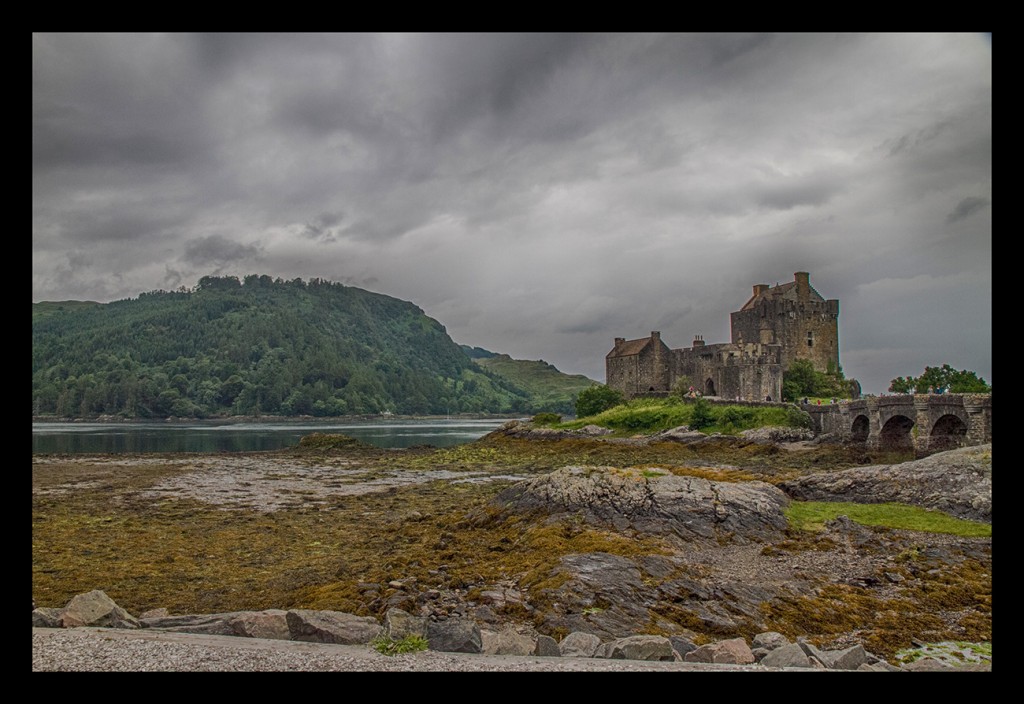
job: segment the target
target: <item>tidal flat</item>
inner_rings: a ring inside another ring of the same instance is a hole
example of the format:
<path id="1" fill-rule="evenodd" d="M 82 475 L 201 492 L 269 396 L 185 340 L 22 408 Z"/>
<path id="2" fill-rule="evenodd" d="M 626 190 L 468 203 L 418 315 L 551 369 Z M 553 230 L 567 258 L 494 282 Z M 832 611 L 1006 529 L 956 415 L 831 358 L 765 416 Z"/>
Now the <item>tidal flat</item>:
<path id="1" fill-rule="evenodd" d="M 810 473 L 901 461 L 907 458 L 830 445 L 796 448 L 751 444 L 612 443 L 598 439 L 521 440 L 493 434 L 477 442 L 445 449 L 382 450 L 351 442 L 313 442 L 276 452 L 212 454 L 33 456 L 33 598 L 38 606 L 61 607 L 74 595 L 99 588 L 134 615 L 161 607 L 175 614 L 290 608 L 328 609 L 381 618 L 388 608 L 438 615 L 458 613 L 564 636 L 550 614 L 563 614 L 570 577 L 562 567 L 568 555 L 614 555 L 645 564 L 674 559 L 675 572 L 643 573 L 642 600 L 649 617 L 636 632 L 685 633 L 703 642 L 771 630 L 826 646 L 860 642 L 880 656 L 890 656 L 913 641 L 991 641 L 991 539 L 872 527 L 862 534 L 789 530 L 785 539 L 768 544 L 690 543 L 562 516 L 507 513 L 494 498 L 515 482 L 569 465 L 621 468 L 642 481 L 657 481 L 655 468 L 716 481 L 762 481 L 774 484 Z M 619 606 L 611 593 L 594 597 L 573 616 L 604 625 Z M 764 587 L 752 596 L 735 587 L 745 583 Z M 677 586 L 684 579 L 692 585 L 682 598 Z"/>

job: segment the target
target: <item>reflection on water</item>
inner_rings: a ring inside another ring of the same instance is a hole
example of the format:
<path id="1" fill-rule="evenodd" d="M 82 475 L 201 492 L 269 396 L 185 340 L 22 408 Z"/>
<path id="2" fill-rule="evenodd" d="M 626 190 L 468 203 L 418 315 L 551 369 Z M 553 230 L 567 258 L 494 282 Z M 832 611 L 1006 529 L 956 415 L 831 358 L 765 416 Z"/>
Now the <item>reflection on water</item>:
<path id="1" fill-rule="evenodd" d="M 407 420 L 355 421 L 332 423 L 297 422 L 239 423 L 213 422 L 179 423 L 33 423 L 33 454 L 59 453 L 64 454 L 193 452 L 241 452 L 275 450 L 296 445 L 301 437 L 315 432 L 344 434 L 381 448 L 402 448 L 428 444 L 440 447 L 448 447 L 474 441 L 504 423 L 507 419 L 461 420 Z"/>

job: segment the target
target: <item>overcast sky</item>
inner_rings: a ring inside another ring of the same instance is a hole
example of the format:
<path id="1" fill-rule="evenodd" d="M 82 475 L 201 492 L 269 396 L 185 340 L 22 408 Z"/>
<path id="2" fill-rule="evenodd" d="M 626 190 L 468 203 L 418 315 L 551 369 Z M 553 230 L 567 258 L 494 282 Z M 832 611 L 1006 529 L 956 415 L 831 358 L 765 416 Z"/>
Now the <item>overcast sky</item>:
<path id="1" fill-rule="evenodd" d="M 637 338 L 659 329 L 669 347 L 688 347 L 698 333 L 709 343 L 730 341 L 729 313 L 744 305 L 756 283 L 785 283 L 804 270 L 821 296 L 840 299 L 840 362 L 868 393 L 886 391 L 890 379 L 945 362 L 992 380 L 992 37 L 983 34 L 607 35 L 434 34 L 232 35 L 35 34 L 33 40 L 33 301 L 74 299 L 107 302 L 154 290 L 192 287 L 204 275 L 266 274 L 286 279 L 319 277 L 410 300 L 444 325 L 454 340 L 604 380 L 604 358 L 616 337 Z"/>

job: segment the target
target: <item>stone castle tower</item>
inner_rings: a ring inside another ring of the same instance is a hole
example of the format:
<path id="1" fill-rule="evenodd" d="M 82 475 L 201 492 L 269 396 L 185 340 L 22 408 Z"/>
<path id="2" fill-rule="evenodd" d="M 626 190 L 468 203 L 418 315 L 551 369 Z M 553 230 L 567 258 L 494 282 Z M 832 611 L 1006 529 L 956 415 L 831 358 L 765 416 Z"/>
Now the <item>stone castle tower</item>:
<path id="1" fill-rule="evenodd" d="M 795 359 L 810 359 L 817 371 L 825 372 L 839 369 L 838 336 L 839 300 L 825 300 L 810 284 L 808 272 L 795 272 L 794 281 L 773 287 L 763 284 L 753 285 L 753 295 L 739 310 L 731 314 L 732 343 L 754 342 L 769 345 L 777 344 L 782 346 L 782 364 L 787 368 Z"/>
<path id="2" fill-rule="evenodd" d="M 614 347 L 606 356 L 606 384 L 629 397 L 646 393 L 669 392 L 683 376 L 703 395 L 745 400 L 781 400 L 782 376 L 784 370 L 796 359 L 810 359 L 816 370 L 824 372 L 839 369 L 838 340 L 838 300 L 826 300 L 810 285 L 808 272 L 795 272 L 794 281 L 772 287 L 764 284 L 754 285 L 752 297 L 737 311 L 731 314 L 732 342 L 707 345 L 698 335 L 690 348 L 669 349 L 656 330 L 649 337 L 632 340 L 616 338 Z"/>

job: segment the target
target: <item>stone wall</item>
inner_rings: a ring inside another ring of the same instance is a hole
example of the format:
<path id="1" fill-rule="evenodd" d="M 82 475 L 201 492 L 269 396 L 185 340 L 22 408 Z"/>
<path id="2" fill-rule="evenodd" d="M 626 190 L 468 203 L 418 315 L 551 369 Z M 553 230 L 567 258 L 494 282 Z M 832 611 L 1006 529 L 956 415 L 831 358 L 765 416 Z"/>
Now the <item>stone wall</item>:
<path id="1" fill-rule="evenodd" d="M 783 368 L 780 363 L 781 349 L 776 345 L 722 343 L 695 347 L 672 350 L 673 360 L 673 387 L 677 378 L 684 375 L 690 378 L 694 387 L 706 396 L 711 395 L 729 399 L 762 400 L 769 398 L 774 401 L 781 399 Z"/>

